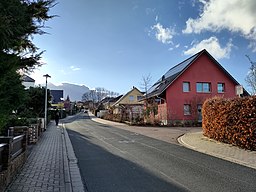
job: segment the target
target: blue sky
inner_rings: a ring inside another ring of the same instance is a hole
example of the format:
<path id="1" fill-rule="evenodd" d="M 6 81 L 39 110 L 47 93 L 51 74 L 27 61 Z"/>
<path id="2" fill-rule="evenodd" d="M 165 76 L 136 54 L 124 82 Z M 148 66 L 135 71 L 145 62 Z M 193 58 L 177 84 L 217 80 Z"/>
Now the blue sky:
<path id="1" fill-rule="evenodd" d="M 244 80 L 250 66 L 249 60 L 244 55 L 249 55 L 253 61 L 256 61 L 256 0 L 234 0 L 230 1 L 218 0 L 104 0 L 59 0 L 58 4 L 51 10 L 51 14 L 59 16 L 46 23 L 49 28 L 44 29 L 50 34 L 34 37 L 34 42 L 40 49 L 45 51 L 42 57 L 42 62 L 46 64 L 37 70 L 30 76 L 35 79 L 37 84 L 43 84 L 45 80 L 42 76 L 47 73 L 52 77 L 48 80 L 57 85 L 65 82 L 88 86 L 89 88 L 102 87 L 121 94 L 125 93 L 135 86 L 141 89 L 142 77 L 151 74 L 153 85 L 168 69 L 201 50 L 205 48 L 238 82 L 248 89 Z"/>

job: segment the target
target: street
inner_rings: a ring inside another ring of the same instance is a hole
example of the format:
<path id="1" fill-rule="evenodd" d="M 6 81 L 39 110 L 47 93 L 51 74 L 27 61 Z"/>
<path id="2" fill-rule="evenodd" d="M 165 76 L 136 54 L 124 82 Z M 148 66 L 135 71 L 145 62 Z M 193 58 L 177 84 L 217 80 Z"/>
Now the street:
<path id="1" fill-rule="evenodd" d="M 65 125 L 72 143 L 85 187 L 90 192 L 158 192 L 181 191 L 233 191 L 256 191 L 256 187 L 255 183 L 256 173 L 255 169 L 252 169 L 200 153 L 196 152 L 174 143 L 169 143 L 144 136 L 140 134 L 98 123 L 93 121 L 85 114 L 80 114 L 66 121 Z"/>

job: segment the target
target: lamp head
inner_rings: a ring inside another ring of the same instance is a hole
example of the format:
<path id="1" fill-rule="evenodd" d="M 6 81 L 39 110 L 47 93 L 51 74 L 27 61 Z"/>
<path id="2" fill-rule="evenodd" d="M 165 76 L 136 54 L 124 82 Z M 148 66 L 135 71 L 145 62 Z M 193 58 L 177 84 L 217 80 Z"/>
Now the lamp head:
<path id="1" fill-rule="evenodd" d="M 43 77 L 50 78 L 51 78 L 51 76 L 47 74 L 46 74 L 44 75 L 43 76 Z"/>

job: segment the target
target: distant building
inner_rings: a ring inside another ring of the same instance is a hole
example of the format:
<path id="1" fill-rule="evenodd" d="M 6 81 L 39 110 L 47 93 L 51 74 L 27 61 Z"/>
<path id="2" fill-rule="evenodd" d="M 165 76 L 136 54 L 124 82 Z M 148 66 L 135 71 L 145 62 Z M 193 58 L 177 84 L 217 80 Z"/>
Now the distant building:
<path id="1" fill-rule="evenodd" d="M 140 90 L 135 87 L 133 87 L 133 88 L 119 99 L 111 106 L 113 109 L 113 114 L 117 114 L 121 115 L 121 119 L 127 121 L 132 122 L 133 120 L 142 116 L 143 106 L 143 101 L 141 101 L 143 94 Z"/>
<path id="2" fill-rule="evenodd" d="M 32 78 L 26 75 L 23 75 L 22 78 L 22 85 L 26 86 L 25 87 L 25 89 L 29 89 L 29 87 L 34 87 L 35 83 L 35 80 Z"/>
<path id="3" fill-rule="evenodd" d="M 63 90 L 50 90 L 51 95 L 52 99 L 51 100 L 52 104 L 64 103 L 63 102 Z"/>
<path id="4" fill-rule="evenodd" d="M 70 99 L 68 94 L 66 101 L 65 99 L 64 103 L 64 107 L 67 112 L 69 112 L 71 109 L 71 104 Z"/>

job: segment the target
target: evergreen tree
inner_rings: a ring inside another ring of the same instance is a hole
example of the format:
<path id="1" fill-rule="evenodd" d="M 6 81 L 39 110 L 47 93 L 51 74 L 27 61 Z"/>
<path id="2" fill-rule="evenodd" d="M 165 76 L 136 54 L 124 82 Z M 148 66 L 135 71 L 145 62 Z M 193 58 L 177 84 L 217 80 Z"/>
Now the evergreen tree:
<path id="1" fill-rule="evenodd" d="M 38 53 L 38 48 L 32 43 L 32 36 L 38 34 L 44 34 L 43 28 L 45 22 L 53 17 L 48 14 L 49 10 L 54 4 L 54 0 L 1 0 L 0 3 L 0 75 L 0 131 L 5 126 L 12 111 L 17 109 L 24 101 L 25 96 L 25 92 L 21 82 L 21 77 L 17 70 L 31 71 L 37 66 L 41 65 L 39 61 L 41 56 L 42 52 Z"/>

